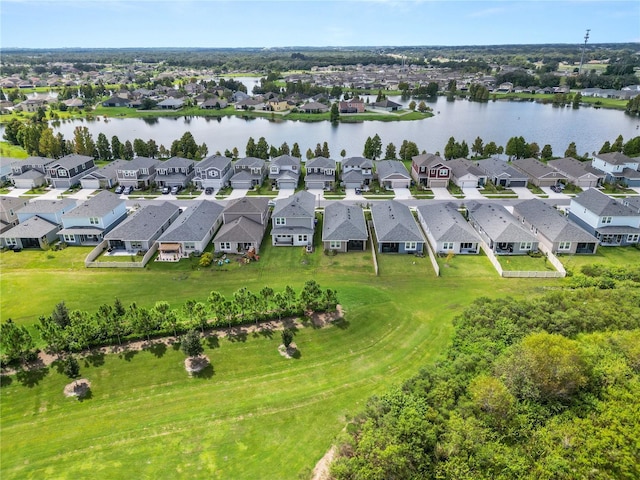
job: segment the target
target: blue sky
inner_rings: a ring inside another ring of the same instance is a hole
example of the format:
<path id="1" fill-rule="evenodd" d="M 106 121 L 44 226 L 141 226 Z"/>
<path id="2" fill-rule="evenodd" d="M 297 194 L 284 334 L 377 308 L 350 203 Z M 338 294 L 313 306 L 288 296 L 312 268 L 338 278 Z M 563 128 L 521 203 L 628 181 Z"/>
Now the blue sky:
<path id="1" fill-rule="evenodd" d="M 364 0 L 347 1 L 301 0 L 260 1 L 178 0 L 168 1 L 78 0 L 0 0 L 0 44 L 2 48 L 143 47 L 271 47 L 294 46 L 477 45 L 547 43 L 582 43 L 585 30 L 591 28 L 590 43 L 640 42 L 640 1 L 597 1 L 593 0 L 549 1 Z"/>

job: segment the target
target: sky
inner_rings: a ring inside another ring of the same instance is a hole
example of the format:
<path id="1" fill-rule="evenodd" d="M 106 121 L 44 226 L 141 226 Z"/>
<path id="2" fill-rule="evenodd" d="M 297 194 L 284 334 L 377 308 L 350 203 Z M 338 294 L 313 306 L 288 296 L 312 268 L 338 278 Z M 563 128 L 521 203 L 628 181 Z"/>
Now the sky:
<path id="1" fill-rule="evenodd" d="M 0 0 L 0 48 L 58 48 L 205 47 L 370 46 L 448 46 L 555 43 L 583 44 L 586 29 L 591 29 L 589 43 L 640 42 L 640 0 L 612 1 L 582 0 L 475 1 L 437 0 L 264 0 L 260 1 L 180 0 Z"/>

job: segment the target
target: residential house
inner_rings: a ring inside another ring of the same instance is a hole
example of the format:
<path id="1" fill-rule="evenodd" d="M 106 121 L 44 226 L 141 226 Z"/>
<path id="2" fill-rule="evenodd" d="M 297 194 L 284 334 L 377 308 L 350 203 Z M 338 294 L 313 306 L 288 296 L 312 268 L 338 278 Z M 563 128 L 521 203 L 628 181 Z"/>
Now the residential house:
<path id="1" fill-rule="evenodd" d="M 127 186 L 140 189 L 149 187 L 155 181 L 156 173 L 156 168 L 160 161 L 155 159 L 146 157 L 137 157 L 117 167 L 116 171 L 118 183 L 126 188 Z"/>
<path id="2" fill-rule="evenodd" d="M 193 179 L 194 183 L 201 189 L 209 188 L 213 188 L 218 190 L 229 185 L 229 180 L 233 174 L 232 163 L 230 158 L 218 155 L 212 155 L 198 162 L 195 167 L 195 176 Z"/>
<path id="3" fill-rule="evenodd" d="M 363 100 L 357 97 L 355 97 L 348 100 L 340 101 L 339 104 L 339 112 L 342 114 L 359 113 L 363 113 L 365 110 L 365 104 Z"/>
<path id="4" fill-rule="evenodd" d="M 117 170 L 129 164 L 126 160 L 118 159 L 110 162 L 106 165 L 90 172 L 82 177 L 80 181 L 82 188 L 89 189 L 109 189 L 113 187 L 117 184 Z"/>
<path id="5" fill-rule="evenodd" d="M 93 157 L 82 155 L 70 154 L 52 162 L 47 165 L 47 177 L 54 188 L 69 188 L 80 183 L 81 178 L 87 174 L 97 169 Z"/>
<path id="6" fill-rule="evenodd" d="M 316 189 L 331 190 L 334 186 L 336 178 L 336 162 L 332 159 L 320 156 L 309 160 L 305 163 L 306 172 L 305 179 L 305 184 L 307 189 Z"/>
<path id="7" fill-rule="evenodd" d="M 287 155 L 281 155 L 271 160 L 269 168 L 269 179 L 276 185 L 278 189 L 295 189 L 298 185 L 300 176 L 301 166 L 300 158 Z"/>
<path id="8" fill-rule="evenodd" d="M 250 189 L 261 185 L 266 177 L 267 173 L 267 162 L 262 159 L 254 157 L 246 157 L 237 160 L 234 165 L 234 175 L 231 177 L 230 182 L 233 189 Z"/>
<path id="9" fill-rule="evenodd" d="M 10 179 L 16 188 L 27 189 L 36 188 L 47 184 L 46 174 L 48 165 L 55 161 L 55 159 L 31 156 L 23 160 L 12 163 L 12 171 L 10 175 Z"/>
<path id="10" fill-rule="evenodd" d="M 528 182 L 538 187 L 549 187 L 557 185 L 559 183 L 565 183 L 568 181 L 567 176 L 548 165 L 534 158 L 524 158 L 522 159 L 516 159 L 512 161 L 512 166 L 524 173 L 528 177 Z"/>
<path id="11" fill-rule="evenodd" d="M 33 216 L 15 226 L 10 229 L 0 233 L 0 239 L 3 246 L 11 249 L 34 248 L 46 249 L 57 240 L 57 233 L 60 229 L 59 225 L 51 222 L 39 216 Z"/>
<path id="12" fill-rule="evenodd" d="M 102 106 L 105 107 L 125 107 L 129 104 L 129 99 L 115 95 L 102 102 Z"/>
<path id="13" fill-rule="evenodd" d="M 0 184 L 10 180 L 10 175 L 13 170 L 13 164 L 20 162 L 14 158 L 6 157 L 0 157 Z"/>
<path id="14" fill-rule="evenodd" d="M 622 204 L 631 208 L 639 213 L 640 213 L 640 197 L 638 196 L 634 196 L 632 197 L 628 197 L 620 199 L 619 200 Z"/>
<path id="15" fill-rule="evenodd" d="M 393 160 L 376 161 L 376 169 L 378 180 L 381 186 L 386 189 L 403 188 L 409 188 L 411 182 L 411 178 L 409 173 L 404 165 L 401 161 Z"/>
<path id="16" fill-rule="evenodd" d="M 342 170 L 342 181 L 346 189 L 347 188 L 362 188 L 369 185 L 374 178 L 373 167 L 373 161 L 362 157 L 350 157 L 345 159 L 341 162 Z"/>
<path id="17" fill-rule="evenodd" d="M 268 224 L 269 214 L 269 200 L 264 197 L 243 197 L 229 201 L 222 213 L 223 217 L 223 224 L 214 238 L 215 250 L 228 253 L 244 253 L 251 250 L 258 254 L 261 243 Z"/>
<path id="18" fill-rule="evenodd" d="M 448 160 L 445 165 L 451 169 L 451 179 L 455 185 L 461 188 L 480 188 L 485 186 L 487 181 L 487 174 L 480 169 L 474 162 L 464 158 Z"/>
<path id="19" fill-rule="evenodd" d="M 76 207 L 76 200 L 69 198 L 64 198 L 59 200 L 34 200 L 28 203 L 23 207 L 17 210 L 16 213 L 18 217 L 19 223 L 23 223 L 28 219 L 37 216 L 57 225 L 62 225 L 62 216 Z"/>
<path id="20" fill-rule="evenodd" d="M 327 105 L 317 102 L 313 101 L 304 104 L 298 108 L 305 113 L 325 113 L 329 111 L 329 107 Z"/>
<path id="21" fill-rule="evenodd" d="M 255 98 L 245 98 L 238 101 L 235 105 L 235 110 L 260 110 L 264 108 L 265 104 L 263 100 Z"/>
<path id="22" fill-rule="evenodd" d="M 468 207 L 469 222 L 495 255 L 508 255 L 527 254 L 538 250 L 538 240 L 529 230 L 524 228 L 518 220 L 499 204 L 480 204 L 471 203 Z"/>
<path id="23" fill-rule="evenodd" d="M 564 174 L 569 182 L 578 187 L 585 188 L 597 187 L 601 185 L 606 177 L 605 173 L 592 167 L 589 163 L 583 162 L 571 157 L 567 157 L 561 159 L 551 160 L 547 163 L 550 167 Z"/>
<path id="24" fill-rule="evenodd" d="M 191 203 L 157 240 L 159 254 L 158 261 L 178 261 L 182 258 L 186 258 L 190 255 L 204 252 L 216 232 L 222 223 L 222 205 L 212 201 L 199 201 Z"/>
<path id="25" fill-rule="evenodd" d="M 172 187 L 176 186 L 184 188 L 191 182 L 195 175 L 195 167 L 198 163 L 193 160 L 180 157 L 172 157 L 169 159 L 158 163 L 156 167 L 156 172 L 155 183 L 160 187 Z"/>
<path id="26" fill-rule="evenodd" d="M 478 161 L 477 165 L 487 176 L 488 181 L 492 182 L 496 186 L 508 188 L 515 187 L 526 187 L 528 182 L 528 176 L 519 170 L 515 169 L 511 164 L 497 158 L 490 158 Z"/>
<path id="27" fill-rule="evenodd" d="M 286 198 L 282 198 L 277 200 L 271 216 L 272 224 L 271 236 L 273 246 L 305 246 L 313 244 L 313 239 L 315 223 L 315 196 L 307 191 L 302 190 Z"/>
<path id="28" fill-rule="evenodd" d="M 269 99 L 263 108 L 265 110 L 276 112 L 282 112 L 291 109 L 291 106 L 288 101 L 283 99 L 273 98 Z"/>
<path id="29" fill-rule="evenodd" d="M 169 202 L 164 202 L 158 205 L 145 205 L 127 218 L 108 233 L 103 236 L 107 243 L 110 250 L 124 250 L 133 254 L 147 251 L 153 247 L 156 241 L 168 228 L 176 219 L 180 215 L 180 210 L 178 206 Z"/>
<path id="30" fill-rule="evenodd" d="M 638 210 L 615 200 L 596 189 L 590 188 L 571 199 L 569 209 L 569 218 L 598 239 L 601 245 L 610 246 L 621 246 L 640 243 L 640 214 Z"/>
<path id="31" fill-rule="evenodd" d="M 57 233 L 61 240 L 70 245 L 95 245 L 101 242 L 105 233 L 107 233 L 127 217 L 126 202 L 117 195 L 105 190 L 90 198 L 80 203 L 73 209 L 62 215 L 62 229 Z"/>
<path id="32" fill-rule="evenodd" d="M 422 185 L 428 188 L 446 188 L 451 178 L 451 169 L 441 157 L 434 154 L 426 153 L 412 157 L 411 176 L 417 184 Z"/>
<path id="33" fill-rule="evenodd" d="M 368 233 L 363 210 L 360 206 L 349 205 L 339 202 L 328 204 L 324 211 L 322 238 L 323 245 L 325 250 L 334 250 L 338 252 L 365 251 L 367 247 Z"/>
<path id="34" fill-rule="evenodd" d="M 606 181 L 610 183 L 614 183 L 618 182 L 629 187 L 636 187 L 640 186 L 640 157 L 631 158 L 620 152 L 603 153 L 595 155 L 592 161 L 592 167 L 593 167 L 606 173 Z"/>
<path id="35" fill-rule="evenodd" d="M 430 203 L 417 207 L 417 213 L 418 219 L 434 252 L 438 253 L 469 254 L 478 254 L 480 250 L 479 245 L 480 241 L 476 232 L 462 215 L 453 203 Z"/>
<path id="36" fill-rule="evenodd" d="M 183 107 L 185 102 L 179 98 L 168 98 L 157 103 L 156 107 L 162 109 L 168 109 L 175 110 L 179 109 Z"/>
<path id="37" fill-rule="evenodd" d="M 205 100 L 200 105 L 200 109 L 225 109 L 228 105 L 227 101 L 224 100 L 217 97 L 213 97 Z"/>
<path id="38" fill-rule="evenodd" d="M 19 220 L 16 211 L 21 208 L 27 205 L 28 201 L 23 198 L 3 196 L 0 196 L 0 233 L 6 231 L 19 223 Z"/>
<path id="39" fill-rule="evenodd" d="M 410 254 L 421 253 L 424 247 L 424 238 L 421 232 L 420 228 L 408 206 L 393 200 L 384 201 L 373 203 L 371 207 L 371 215 L 378 245 L 378 252 L 383 253 L 406 253 Z"/>
<path id="40" fill-rule="evenodd" d="M 512 214 L 539 239 L 540 244 L 545 246 L 548 250 L 554 253 L 573 254 L 592 254 L 596 252 L 599 240 L 569 220 L 566 216 L 550 205 L 539 199 L 531 199 L 515 204 Z"/>
<path id="41" fill-rule="evenodd" d="M 391 112 L 393 111 L 397 111 L 402 108 L 402 105 L 387 99 L 372 103 L 371 106 L 374 109 L 382 110 Z"/>

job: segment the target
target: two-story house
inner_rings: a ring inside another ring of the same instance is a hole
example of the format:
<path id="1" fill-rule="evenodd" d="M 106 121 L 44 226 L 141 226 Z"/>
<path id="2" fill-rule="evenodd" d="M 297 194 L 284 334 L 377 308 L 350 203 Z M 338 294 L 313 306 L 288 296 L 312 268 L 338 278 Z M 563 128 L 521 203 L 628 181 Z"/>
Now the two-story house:
<path id="1" fill-rule="evenodd" d="M 160 163 L 156 159 L 145 157 L 137 157 L 117 168 L 116 173 L 119 184 L 125 187 L 130 187 L 139 189 L 149 187 L 151 183 L 155 181 L 156 173 L 156 166 Z"/>
<path id="2" fill-rule="evenodd" d="M 212 155 L 198 162 L 195 167 L 195 176 L 193 179 L 194 182 L 200 189 L 213 188 L 218 190 L 229 185 L 229 180 L 233 174 L 232 163 L 231 159 L 227 157 L 218 155 Z"/>
<path id="3" fill-rule="evenodd" d="M 373 165 L 373 161 L 369 159 L 361 157 L 350 157 L 342 160 L 342 181 L 344 184 L 345 188 L 362 188 L 369 185 L 374 178 Z"/>
<path id="4" fill-rule="evenodd" d="M 117 170 L 123 166 L 127 166 L 127 160 L 117 159 L 110 162 L 102 167 L 98 168 L 83 176 L 80 180 L 83 189 L 108 189 L 114 187 L 117 182 Z"/>
<path id="5" fill-rule="evenodd" d="M 51 184 L 55 188 L 68 188 L 80 183 L 82 177 L 96 169 L 95 163 L 93 157 L 81 155 L 72 154 L 63 157 L 47 165 L 47 177 Z"/>
<path id="6" fill-rule="evenodd" d="M 19 223 L 19 220 L 16 211 L 21 208 L 27 205 L 29 199 L 5 196 L 0 196 L 0 233 L 6 231 Z"/>
<path id="7" fill-rule="evenodd" d="M 356 113 L 363 113 L 365 110 L 365 104 L 363 100 L 357 97 L 348 100 L 340 101 L 339 104 L 339 112 L 343 114 Z"/>
<path id="8" fill-rule="evenodd" d="M 591 162 L 593 167 L 606 173 L 606 181 L 610 183 L 614 183 L 618 182 L 630 187 L 636 187 L 640 186 L 640 158 L 637 157 L 633 158 L 627 156 L 620 152 L 610 152 L 612 153 L 596 154 Z"/>
<path id="9" fill-rule="evenodd" d="M 222 213 L 223 223 L 213 240 L 216 251 L 228 253 L 245 253 L 250 251 L 258 253 L 266 229 L 268 225 L 269 213 L 269 199 L 264 197 L 251 197 L 247 196 L 229 201 Z"/>
<path id="10" fill-rule="evenodd" d="M 107 233 L 127 217 L 126 201 L 122 199 L 117 195 L 105 190 L 79 204 L 73 209 L 62 215 L 62 229 L 57 233 L 61 240 L 70 245 L 95 245 L 101 242 L 105 233 Z"/>
<path id="11" fill-rule="evenodd" d="M 159 162 L 156 167 L 156 173 L 155 182 L 160 187 L 172 187 L 176 186 L 184 189 L 195 176 L 195 167 L 197 163 L 193 160 L 180 157 L 172 157 L 168 160 Z"/>
<path id="12" fill-rule="evenodd" d="M 307 189 L 316 189 L 331 190 L 334 186 L 336 178 L 336 162 L 332 159 L 320 156 L 307 161 L 305 165 L 306 170 L 305 181 L 305 185 Z"/>
<path id="13" fill-rule="evenodd" d="M 633 208 L 615 200 L 596 189 L 590 188 L 571 199 L 569 210 L 569 218 L 590 233 L 600 240 L 600 245 L 613 246 L 620 246 L 640 243 L 640 213 Z"/>
<path id="14" fill-rule="evenodd" d="M 312 244 L 315 224 L 315 195 L 305 191 L 300 191 L 286 198 L 277 200 L 271 216 L 272 222 L 272 228 L 271 233 L 273 246 L 304 246 Z"/>
<path id="15" fill-rule="evenodd" d="M 278 189 L 295 189 L 297 186 L 299 181 L 301 168 L 301 162 L 300 158 L 287 155 L 281 155 L 271 160 L 269 168 L 269 178 Z"/>
<path id="16" fill-rule="evenodd" d="M 42 186 L 47 184 L 47 166 L 56 160 L 55 159 L 43 157 L 37 157 L 31 156 L 21 161 L 12 163 L 12 170 L 10 175 L 10 179 L 16 188 L 26 189 L 30 189 Z"/>
<path id="17" fill-rule="evenodd" d="M 266 177 L 267 171 L 267 162 L 262 159 L 254 157 L 246 157 L 237 160 L 234 165 L 234 175 L 231 177 L 230 182 L 233 189 L 249 189 L 255 187 L 260 186 Z"/>
<path id="18" fill-rule="evenodd" d="M 446 188 L 451 178 L 451 170 L 442 158 L 434 154 L 427 153 L 412 157 L 411 176 L 417 184 L 425 186 L 428 188 Z"/>

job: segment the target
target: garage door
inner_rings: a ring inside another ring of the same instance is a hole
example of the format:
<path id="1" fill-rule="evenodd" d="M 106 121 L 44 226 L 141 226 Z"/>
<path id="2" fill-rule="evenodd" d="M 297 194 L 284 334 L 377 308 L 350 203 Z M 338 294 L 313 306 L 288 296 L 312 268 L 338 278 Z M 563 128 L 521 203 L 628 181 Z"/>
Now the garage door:
<path id="1" fill-rule="evenodd" d="M 462 188 L 473 188 L 477 187 L 477 182 L 472 180 L 465 180 L 461 181 L 459 186 Z"/>
<path id="2" fill-rule="evenodd" d="M 526 185 L 526 181 L 514 181 L 510 182 L 510 187 L 525 187 Z"/>
<path id="3" fill-rule="evenodd" d="M 409 188 L 409 181 L 405 180 L 394 180 L 392 181 L 391 182 L 391 187 L 394 188 Z"/>

